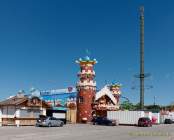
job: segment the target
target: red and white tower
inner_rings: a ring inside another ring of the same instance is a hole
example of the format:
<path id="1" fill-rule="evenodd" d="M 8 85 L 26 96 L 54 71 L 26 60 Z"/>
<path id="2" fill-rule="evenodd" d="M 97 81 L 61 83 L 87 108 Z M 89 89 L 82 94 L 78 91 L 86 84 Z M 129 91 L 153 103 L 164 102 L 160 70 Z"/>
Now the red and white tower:
<path id="1" fill-rule="evenodd" d="M 79 81 L 78 83 L 77 81 L 77 92 L 78 90 L 77 99 L 77 122 L 79 123 L 86 122 L 90 122 L 92 118 L 92 103 L 93 103 L 95 99 L 96 87 L 96 83 L 94 79 L 95 77 L 95 72 L 93 68 L 96 63 L 97 63 L 96 59 L 91 60 L 88 56 L 83 59 L 80 58 L 80 59 L 76 61 L 80 66 L 80 72 L 78 73 Z"/>

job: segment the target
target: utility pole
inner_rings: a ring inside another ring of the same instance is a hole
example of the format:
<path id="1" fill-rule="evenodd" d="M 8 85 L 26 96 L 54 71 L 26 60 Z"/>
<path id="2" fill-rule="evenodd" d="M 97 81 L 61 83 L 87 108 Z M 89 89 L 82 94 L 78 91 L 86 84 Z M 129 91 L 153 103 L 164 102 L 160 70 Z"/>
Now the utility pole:
<path id="1" fill-rule="evenodd" d="M 143 110 L 144 108 L 144 80 L 145 76 L 144 71 L 144 6 L 141 6 L 139 10 L 140 10 L 140 109 Z"/>

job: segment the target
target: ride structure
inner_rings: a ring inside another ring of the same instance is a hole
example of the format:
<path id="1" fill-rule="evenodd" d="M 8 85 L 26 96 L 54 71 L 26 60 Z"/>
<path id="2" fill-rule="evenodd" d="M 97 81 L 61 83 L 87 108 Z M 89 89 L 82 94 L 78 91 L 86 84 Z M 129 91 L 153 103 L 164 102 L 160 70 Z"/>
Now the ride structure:
<path id="1" fill-rule="evenodd" d="M 76 86 L 77 90 L 77 122 L 80 123 L 86 123 L 91 121 L 92 117 L 92 113 L 93 109 L 92 110 L 92 105 L 95 100 L 96 86 L 96 81 L 94 80 L 95 76 L 94 66 L 97 62 L 97 60 L 96 59 L 92 59 L 88 56 L 84 57 L 86 58 L 81 58 L 78 60 L 76 60 L 76 63 L 79 64 L 80 68 L 80 72 L 78 73 L 79 81 L 78 81 Z"/>

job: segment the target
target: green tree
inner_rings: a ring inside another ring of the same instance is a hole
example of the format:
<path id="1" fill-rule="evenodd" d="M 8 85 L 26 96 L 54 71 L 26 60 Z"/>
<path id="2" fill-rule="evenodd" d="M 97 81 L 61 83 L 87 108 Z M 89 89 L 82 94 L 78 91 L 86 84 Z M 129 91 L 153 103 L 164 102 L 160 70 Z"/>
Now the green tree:
<path id="1" fill-rule="evenodd" d="M 132 103 L 129 101 L 123 101 L 120 106 L 122 108 L 120 109 L 127 110 L 134 110 L 135 108 L 133 104 L 134 103 Z"/>
<path id="2" fill-rule="evenodd" d="M 147 105 L 146 104 L 145 109 L 153 112 L 159 112 L 161 108 L 159 105 Z"/>
<path id="3" fill-rule="evenodd" d="M 140 108 L 140 103 L 138 103 L 134 105 L 134 108 L 135 110 L 139 110 Z"/>

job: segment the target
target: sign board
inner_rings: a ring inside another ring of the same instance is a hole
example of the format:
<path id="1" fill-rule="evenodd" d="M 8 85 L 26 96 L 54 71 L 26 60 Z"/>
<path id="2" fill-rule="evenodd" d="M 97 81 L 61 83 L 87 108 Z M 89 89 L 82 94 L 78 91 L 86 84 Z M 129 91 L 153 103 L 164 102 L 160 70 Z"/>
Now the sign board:
<path id="1" fill-rule="evenodd" d="M 66 117 L 66 113 L 53 113 L 53 117 L 60 119 L 65 119 Z"/>
<path id="2" fill-rule="evenodd" d="M 65 92 L 59 93 L 61 92 L 56 93 L 56 91 L 53 95 L 53 93 L 45 94 L 41 94 L 41 96 L 42 100 L 43 100 L 52 107 L 54 108 L 52 109 L 59 110 L 67 110 L 67 108 L 70 108 L 72 104 L 75 106 L 76 106 L 76 102 L 77 92 L 68 92 L 70 93 Z"/>

